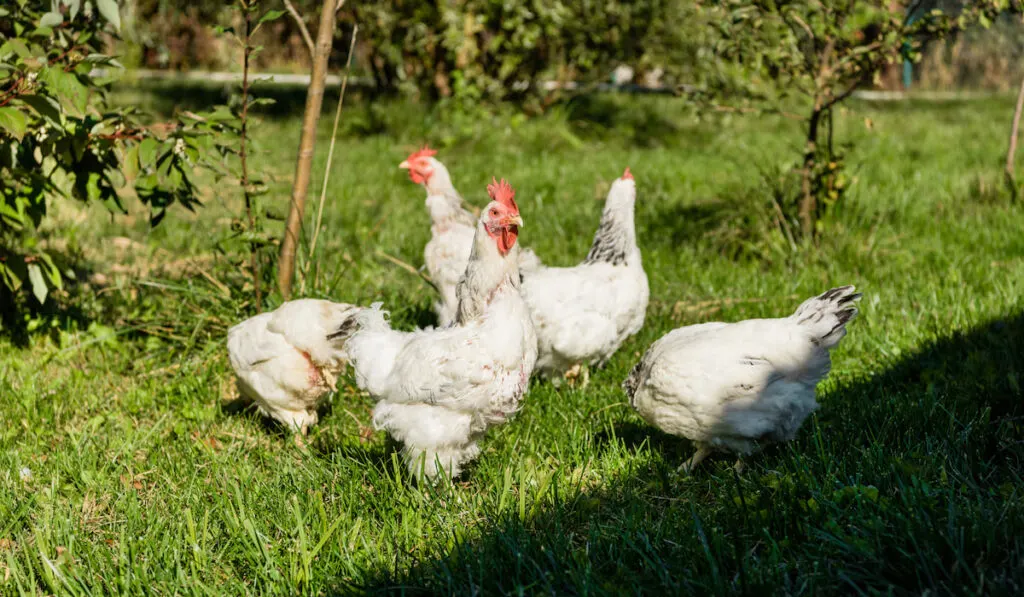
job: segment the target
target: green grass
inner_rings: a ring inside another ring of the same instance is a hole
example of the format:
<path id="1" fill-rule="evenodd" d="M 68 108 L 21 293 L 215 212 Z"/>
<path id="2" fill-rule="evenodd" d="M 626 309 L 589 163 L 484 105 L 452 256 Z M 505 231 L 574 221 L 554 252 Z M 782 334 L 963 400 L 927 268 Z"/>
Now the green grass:
<path id="1" fill-rule="evenodd" d="M 409 480 L 383 433 L 365 434 L 372 402 L 346 386 L 334 395 L 305 449 L 252 413 L 224 406 L 232 384 L 223 346 L 224 329 L 251 311 L 251 292 L 233 259 L 214 250 L 241 204 L 229 183 L 214 187 L 197 215 L 175 211 L 157 230 L 148 231 L 144 215 L 108 217 L 100 208 L 58 210 L 54 233 L 76 258 L 82 281 L 98 271 L 108 280 L 69 291 L 68 308 L 45 320 L 44 329 L 0 340 L 0 594 L 138 594 L 540 593 L 549 594 L 1018 594 L 1024 579 L 1023 397 L 1024 339 L 1024 211 L 999 198 L 1000 167 L 1011 103 L 853 105 L 837 118 L 837 137 L 856 143 L 847 160 L 857 180 L 817 249 L 792 253 L 723 248 L 722 232 L 763 184 L 759 171 L 793 161 L 801 139 L 796 123 L 772 116 L 697 123 L 667 100 L 610 101 L 596 99 L 536 120 L 441 121 L 415 107 L 353 104 L 337 148 L 321 243 L 322 272 L 305 293 L 364 304 L 382 298 L 399 326 L 431 323 L 429 288 L 375 254 L 379 249 L 417 266 L 429 234 L 422 195 L 395 166 L 423 140 L 438 144 L 461 192 L 478 206 L 492 174 L 512 181 L 526 224 L 519 238 L 552 264 L 572 264 L 586 255 L 608 183 L 629 165 L 638 180 L 637 226 L 653 294 L 646 325 L 582 391 L 534 381 L 518 419 L 488 434 L 480 460 L 456 484 L 419 488 Z M 819 388 L 821 408 L 791 445 L 770 448 L 737 477 L 728 458 L 715 458 L 688 478 L 673 473 L 692 446 L 645 426 L 626 404 L 618 385 L 643 349 L 671 328 L 702 321 L 786 315 L 805 297 L 846 282 L 863 289 L 862 313 L 834 357 L 833 374 Z M 300 124 L 283 108 L 257 125 L 261 167 L 272 174 L 271 210 L 284 211 Z M 324 122 L 314 180 L 322 176 L 330 122 Z M 123 251 L 109 239 L 119 235 L 142 243 Z"/>

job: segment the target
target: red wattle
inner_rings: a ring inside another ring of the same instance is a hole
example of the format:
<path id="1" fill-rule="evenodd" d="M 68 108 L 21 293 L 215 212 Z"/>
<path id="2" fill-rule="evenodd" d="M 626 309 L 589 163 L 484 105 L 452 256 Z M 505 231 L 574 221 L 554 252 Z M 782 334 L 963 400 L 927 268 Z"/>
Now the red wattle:
<path id="1" fill-rule="evenodd" d="M 517 230 L 513 228 L 502 228 L 497 240 L 498 248 L 502 255 L 507 254 L 515 244 L 517 237 Z"/>

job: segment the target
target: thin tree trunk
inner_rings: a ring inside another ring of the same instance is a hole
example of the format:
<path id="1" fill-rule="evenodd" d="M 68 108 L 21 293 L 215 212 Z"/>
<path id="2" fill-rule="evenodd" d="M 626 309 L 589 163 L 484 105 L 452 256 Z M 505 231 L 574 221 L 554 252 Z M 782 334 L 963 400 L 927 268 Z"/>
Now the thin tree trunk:
<path id="1" fill-rule="evenodd" d="M 812 185 L 812 179 L 817 149 L 818 132 L 822 111 L 817 107 L 818 101 L 812 111 L 808 120 L 808 133 L 807 133 L 801 185 L 802 197 L 799 209 L 799 216 L 801 223 L 802 235 L 805 240 L 812 238 L 814 231 L 814 213 L 816 208 Z"/>
<path id="2" fill-rule="evenodd" d="M 342 80 L 338 103 L 334 120 L 331 139 L 328 152 L 319 204 L 309 252 L 309 264 L 313 261 L 316 252 L 317 242 L 321 229 L 323 210 L 326 200 L 326 194 L 330 176 L 330 172 L 335 146 L 337 131 L 342 111 L 355 45 L 358 33 L 358 25 L 354 25 L 344 75 Z M 317 261 L 314 279 L 319 279 L 320 260 Z"/>
<path id="3" fill-rule="evenodd" d="M 250 234 L 256 234 L 256 224 L 254 212 L 253 198 L 250 191 L 247 160 L 248 156 L 247 145 L 247 120 L 250 101 L 249 96 L 249 82 L 248 78 L 250 59 L 253 49 L 251 41 L 252 31 L 252 9 L 247 3 L 243 2 L 243 8 L 245 15 L 245 42 L 243 58 L 242 101 L 240 136 L 240 148 L 241 182 L 243 190 L 244 200 Z M 261 281 L 262 275 L 258 252 L 258 245 L 253 241 L 250 245 L 250 267 L 252 272 L 256 307 L 257 312 L 262 312 L 262 294 Z"/>
<path id="4" fill-rule="evenodd" d="M 325 0 L 323 4 L 310 83 L 307 93 L 307 97 L 291 199 L 291 203 L 281 247 L 278 277 L 278 287 L 285 301 L 290 299 L 295 265 L 296 253 L 302 223 L 314 152 L 317 126 L 323 100 L 328 61 L 332 45 L 335 26 L 336 0 Z"/>
<path id="5" fill-rule="evenodd" d="M 1022 114 L 1024 110 L 1024 80 L 1022 80 L 1020 89 L 1018 93 L 1016 105 L 1011 127 L 1007 157 L 1005 169 L 1006 179 L 1010 189 L 1013 198 L 1016 199 L 1019 192 L 1017 186 L 1015 174 L 1015 155 L 1017 147 L 1018 135 Z"/>

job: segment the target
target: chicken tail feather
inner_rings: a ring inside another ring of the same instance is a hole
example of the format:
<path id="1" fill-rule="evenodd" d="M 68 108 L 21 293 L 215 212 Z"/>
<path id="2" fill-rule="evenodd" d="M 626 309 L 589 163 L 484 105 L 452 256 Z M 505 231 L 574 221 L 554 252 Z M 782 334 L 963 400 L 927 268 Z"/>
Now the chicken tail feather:
<path id="1" fill-rule="evenodd" d="M 632 369 L 626 379 L 622 383 L 622 387 L 628 398 L 631 405 L 635 407 L 634 397 L 646 374 L 646 354 Z"/>
<path id="2" fill-rule="evenodd" d="M 809 299 L 800 305 L 792 317 L 798 325 L 808 328 L 813 341 L 818 345 L 826 349 L 833 349 L 846 334 L 846 325 L 857 316 L 858 310 L 855 303 L 863 294 L 855 292 L 853 284 L 831 289 L 820 295 Z"/>
<path id="3" fill-rule="evenodd" d="M 327 336 L 328 341 L 346 340 L 357 331 L 366 330 L 378 331 L 391 329 L 387 319 L 388 312 L 381 309 L 383 303 L 375 302 L 368 308 L 358 309 L 341 322 L 336 330 Z"/>

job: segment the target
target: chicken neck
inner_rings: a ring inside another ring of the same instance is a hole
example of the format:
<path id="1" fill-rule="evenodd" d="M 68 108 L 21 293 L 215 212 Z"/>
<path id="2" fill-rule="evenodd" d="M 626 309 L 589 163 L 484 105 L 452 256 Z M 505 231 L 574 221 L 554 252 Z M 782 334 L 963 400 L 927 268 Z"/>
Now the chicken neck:
<path id="1" fill-rule="evenodd" d="M 430 194 L 425 201 L 431 217 L 431 222 L 434 234 L 446 231 L 452 224 L 462 224 L 472 226 L 474 222 L 473 215 L 463 208 L 461 200 L 456 196 L 454 197 L 442 194 Z"/>
<path id="2" fill-rule="evenodd" d="M 503 290 L 510 289 L 518 290 L 520 283 L 518 264 L 519 248 L 517 244 L 512 246 L 508 253 L 501 255 L 496 245 L 488 236 L 482 223 L 478 223 L 472 251 L 466 272 L 458 284 L 456 291 L 458 302 L 456 325 L 464 325 L 481 317 L 489 303 Z"/>

